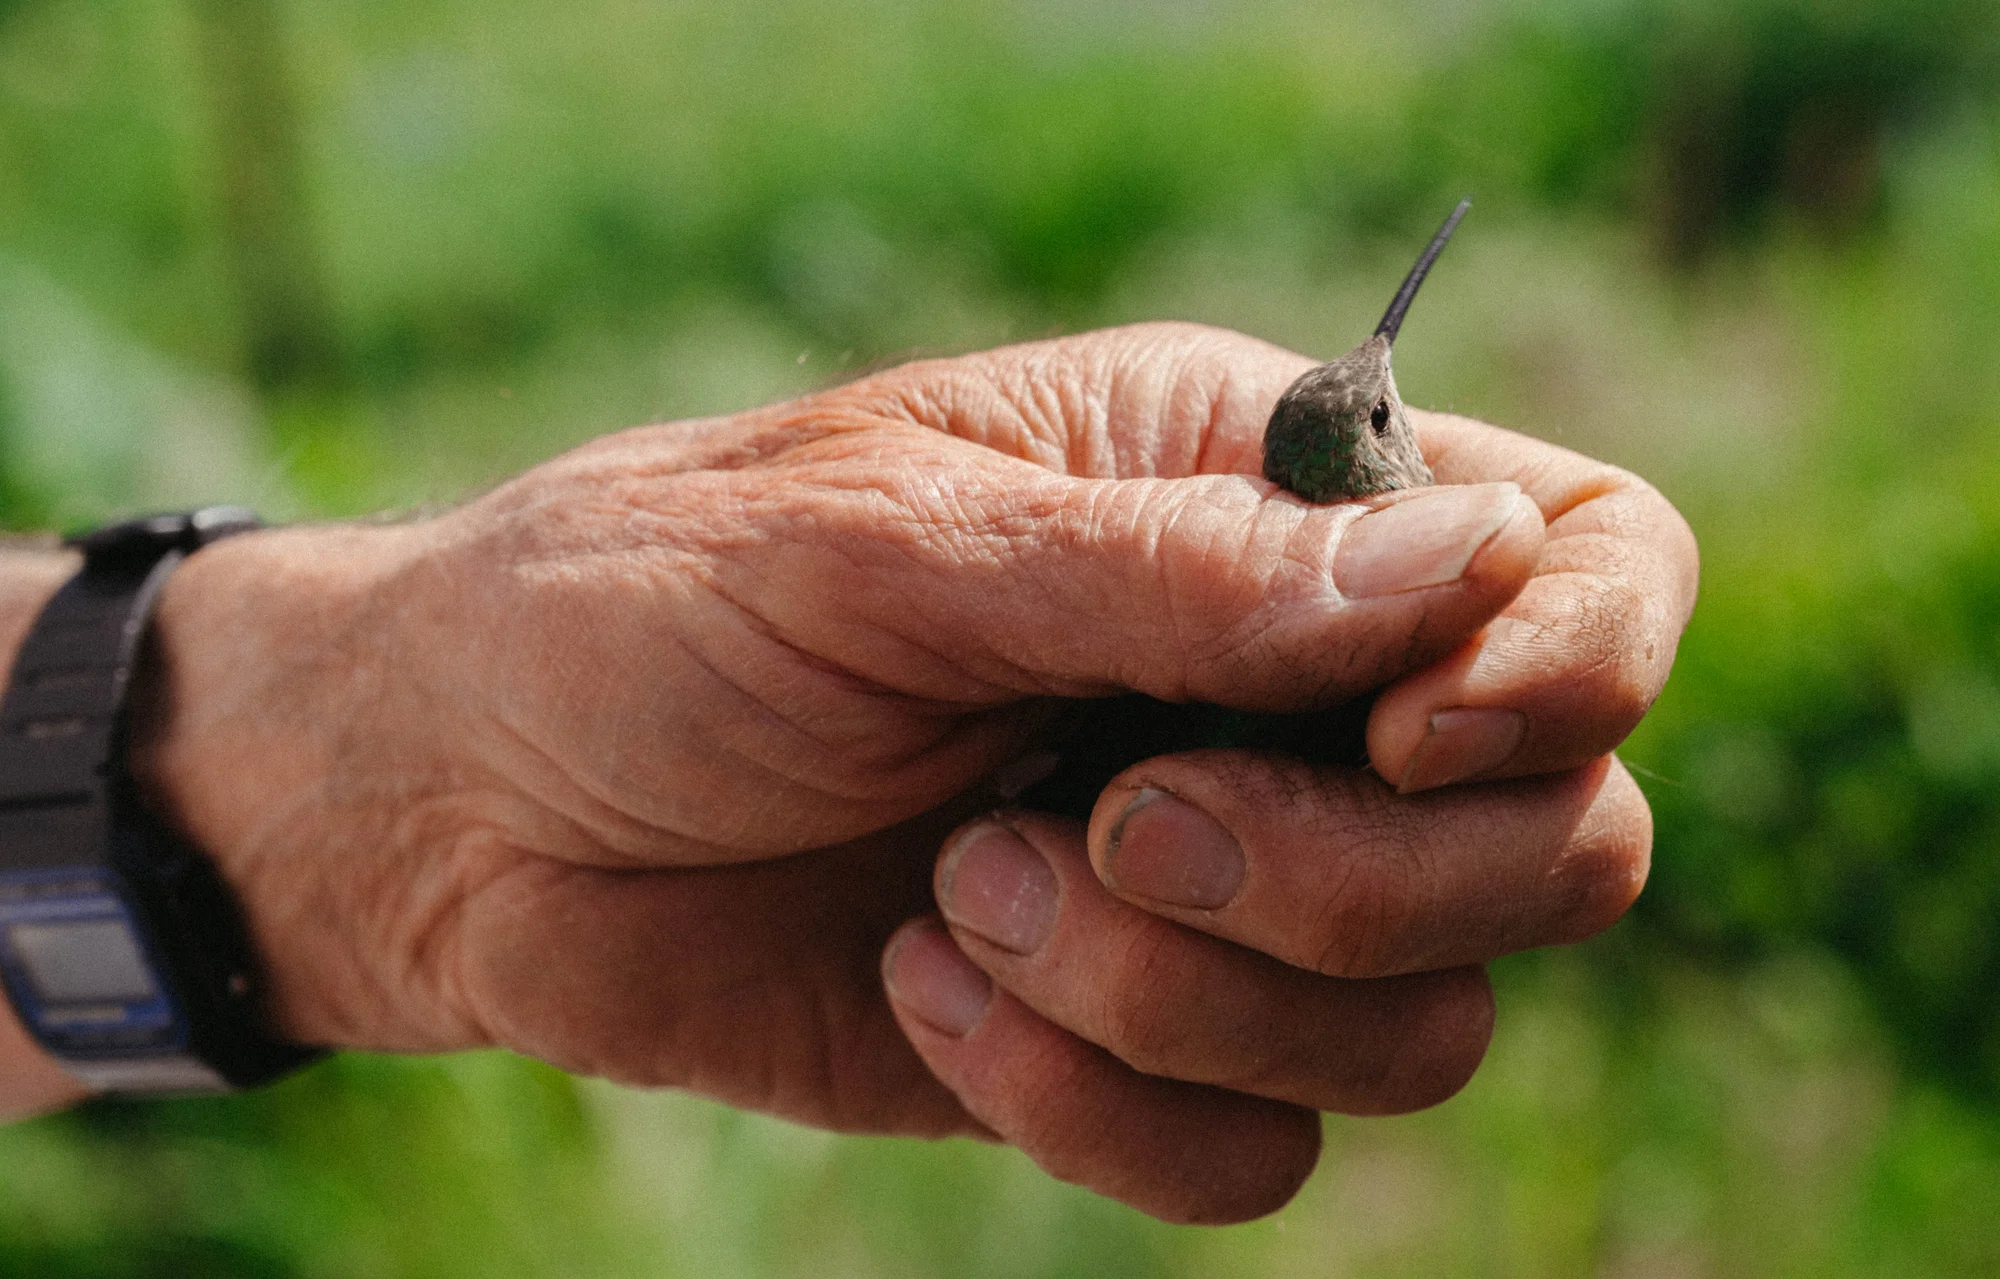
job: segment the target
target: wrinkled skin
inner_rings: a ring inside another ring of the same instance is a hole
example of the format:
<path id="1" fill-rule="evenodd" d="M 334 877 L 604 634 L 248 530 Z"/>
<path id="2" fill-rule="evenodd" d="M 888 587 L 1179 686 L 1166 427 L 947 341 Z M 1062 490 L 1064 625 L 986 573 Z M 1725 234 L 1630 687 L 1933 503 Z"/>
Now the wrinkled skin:
<path id="1" fill-rule="evenodd" d="M 1157 324 L 912 365 L 782 406 L 613 435 L 549 462 L 454 512 L 411 525 L 278 530 L 227 541 L 192 558 L 167 587 L 136 762 L 157 805 L 214 856 L 245 902 L 286 1031 L 325 1044 L 421 1053 L 496 1044 L 631 1084 L 677 1087 L 833 1129 L 1002 1139 L 1051 1170 L 1174 1221 L 1242 1220 L 1284 1203 L 1314 1164 L 1321 1108 L 1376 1114 L 1432 1104 L 1460 1087 L 1485 1050 L 1493 1009 L 1481 963 L 1505 952 L 1585 938 L 1619 917 L 1644 880 L 1651 830 L 1643 797 L 1609 753 L 1659 691 L 1693 598 L 1694 547 L 1672 508 L 1630 474 L 1459 418 L 1411 416 L 1441 489 L 1313 508 L 1257 476 L 1269 406 L 1310 361 L 1226 331 Z M 1328 703 L 1386 683 L 1367 727 L 1373 770 L 1323 769 L 1233 750 L 1147 760 L 1112 782 L 1089 824 L 991 809 L 995 776 L 1037 749 L 1059 701 L 1129 690 L 1263 710 Z M 1188 856 L 1234 846 L 1234 888 L 1188 878 Z M 65 1099 L 18 1085 L 14 1111 Z"/>

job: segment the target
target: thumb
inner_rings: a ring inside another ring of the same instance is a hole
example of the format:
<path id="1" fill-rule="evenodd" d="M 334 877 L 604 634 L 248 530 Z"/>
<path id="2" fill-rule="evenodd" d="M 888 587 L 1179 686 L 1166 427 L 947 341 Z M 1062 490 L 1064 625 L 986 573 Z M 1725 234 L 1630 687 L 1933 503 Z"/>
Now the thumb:
<path id="1" fill-rule="evenodd" d="M 1165 700 L 1196 700 L 1255 710 L 1305 709 L 1340 702 L 1450 653 L 1508 604 L 1532 574 L 1544 540 L 1540 511 L 1510 482 L 1414 490 L 1364 504 L 1310 505 L 1259 478 L 1231 475 L 1105 480 L 1062 475 L 962 442 L 958 464 L 923 468 L 924 480 L 820 487 L 809 538 L 790 542 L 785 564 L 750 565 L 759 611 L 791 635 L 818 635 L 805 647 L 885 686 L 949 700 L 992 701 L 1023 694 L 1093 696 L 1131 689 Z"/>

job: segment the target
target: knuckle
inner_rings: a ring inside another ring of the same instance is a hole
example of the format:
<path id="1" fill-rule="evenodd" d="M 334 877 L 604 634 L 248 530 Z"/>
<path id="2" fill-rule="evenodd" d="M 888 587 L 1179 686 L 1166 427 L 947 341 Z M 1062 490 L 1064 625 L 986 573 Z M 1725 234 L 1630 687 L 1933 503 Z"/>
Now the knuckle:
<path id="1" fill-rule="evenodd" d="M 1276 642 L 1286 615 L 1277 602 L 1285 594 L 1275 579 L 1286 571 L 1273 546 L 1280 532 L 1268 520 L 1253 515 L 1245 521 L 1217 518 L 1207 490 L 1167 482 L 1129 481 L 1091 495 L 1092 551 L 1100 556 L 1109 548 L 1122 568 L 1117 587 L 1126 604 L 1126 625 L 1147 634 L 1146 650 L 1127 657 L 1135 667 L 1155 672 L 1151 691 L 1173 698 L 1215 696 L 1214 681 L 1231 682 L 1246 670 L 1256 670 L 1281 657 L 1284 646 Z"/>
<path id="2" fill-rule="evenodd" d="M 1593 936 L 1621 918 L 1642 891 L 1649 871 L 1653 829 L 1650 811 L 1641 792 L 1622 768 L 1613 768 L 1553 870 L 1563 890 L 1556 895 L 1563 906 L 1558 939 L 1566 943 Z"/>
<path id="3" fill-rule="evenodd" d="M 1083 1185 L 1092 1178 L 1100 1156 L 1088 1139 L 1081 1139 L 1075 1120 L 1079 1106 L 1101 1099 L 1105 1086 L 1102 1070 L 1079 1041 L 1067 1041 L 1024 1062 L 1012 1078 L 990 1080 L 989 1110 L 996 1112 L 997 1126 L 1012 1143 L 1031 1153 L 1038 1164 L 1059 1179 Z"/>
<path id="4" fill-rule="evenodd" d="M 1560 627 L 1546 638 L 1573 653 L 1572 675 L 1557 696 L 1571 706 L 1574 725 L 1595 727 L 1579 735 L 1581 748 L 1591 755 L 1611 749 L 1640 722 L 1656 700 L 1672 657 L 1672 646 L 1661 642 L 1660 635 L 1667 633 L 1656 616 L 1656 606 L 1642 591 L 1624 584 L 1597 582 L 1570 627 Z"/>
<path id="5" fill-rule="evenodd" d="M 1644 544 L 1657 564 L 1663 568 L 1673 588 L 1672 604 L 1682 617 L 1692 606 L 1699 575 L 1699 547 L 1694 532 L 1683 515 L 1665 495 L 1648 482 L 1636 476 L 1628 476 L 1636 498 L 1636 507 L 1631 534 L 1634 540 Z"/>
<path id="6" fill-rule="evenodd" d="M 1651 707 L 1658 691 L 1651 670 L 1631 662 L 1619 662 L 1606 672 L 1601 693 L 1602 713 L 1621 737 L 1641 720 Z"/>
<path id="7" fill-rule="evenodd" d="M 1450 1098 L 1466 1085 L 1479 1067 L 1491 1043 L 1495 1021 L 1495 1001 L 1492 987 L 1483 969 L 1463 970 L 1464 976 L 1452 986 L 1452 994 L 1441 1002 L 1433 1017 L 1434 1031 L 1433 1067 L 1429 1075 L 1431 1091 L 1421 1104 L 1432 1105 Z"/>
<path id="8" fill-rule="evenodd" d="M 1483 970 L 1470 967 L 1431 975 L 1421 1012 L 1374 1093 L 1381 1113 L 1405 1113 L 1440 1104 L 1460 1092 L 1475 1074 L 1491 1042 L 1495 1016 L 1493 989 Z"/>
<path id="9" fill-rule="evenodd" d="M 1168 937 L 1150 930 L 1131 940 L 1116 969 L 1116 979 L 1107 985 L 1101 1018 L 1106 1048 L 1132 1068 L 1147 1074 L 1166 1074 L 1183 1070 L 1196 1027 L 1179 1014 L 1183 1006 L 1181 999 L 1161 996 L 1182 993 L 1195 976 Z"/>
<path id="10" fill-rule="evenodd" d="M 1294 1108 L 1263 1105 L 1237 1115 L 1238 1122 L 1199 1155 L 1200 1175 L 1186 1177 L 1174 1196 L 1156 1214 L 1173 1225 L 1226 1225 L 1251 1221 L 1277 1211 L 1294 1198 L 1316 1167 L 1321 1149 L 1321 1128 L 1318 1116 Z"/>
<path id="11" fill-rule="evenodd" d="M 1395 967 L 1395 942 L 1408 911 L 1412 878 L 1416 873 L 1405 850 L 1380 833 L 1368 833 L 1348 838 L 1310 928 L 1310 967 L 1327 975 L 1357 978 L 1381 975 Z"/>

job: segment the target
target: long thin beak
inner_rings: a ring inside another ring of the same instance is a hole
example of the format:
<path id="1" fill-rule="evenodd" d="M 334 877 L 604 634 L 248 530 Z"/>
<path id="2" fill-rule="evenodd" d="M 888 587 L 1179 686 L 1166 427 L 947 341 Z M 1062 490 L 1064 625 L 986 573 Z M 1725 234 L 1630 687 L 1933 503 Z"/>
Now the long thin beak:
<path id="1" fill-rule="evenodd" d="M 1436 234 L 1403 282 L 1375 332 L 1376 336 L 1383 336 L 1393 345 L 1408 309 L 1429 271 L 1471 205 L 1471 198 L 1467 197 L 1461 201 Z"/>

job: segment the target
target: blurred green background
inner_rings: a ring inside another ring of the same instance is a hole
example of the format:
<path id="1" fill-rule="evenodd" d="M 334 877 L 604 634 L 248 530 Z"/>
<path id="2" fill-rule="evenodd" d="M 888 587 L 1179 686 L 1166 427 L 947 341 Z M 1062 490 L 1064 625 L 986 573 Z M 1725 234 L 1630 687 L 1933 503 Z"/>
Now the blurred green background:
<path id="1" fill-rule="evenodd" d="M 1971 0 L 1332 0 L 997 0 L 715 7 L 655 0 L 0 0 L 0 519 L 29 529 L 208 499 L 246 500 L 281 518 L 447 503 L 578 440 L 640 421 L 753 405 L 896 359 L 1142 318 L 1204 319 L 1329 355 L 1365 334 L 1420 241 L 1462 192 L 1479 203 L 1405 330 L 1397 370 L 1411 402 L 1473 412 L 1636 468 L 1681 504 L 1705 546 L 1704 597 L 1666 696 L 1627 749 L 1659 818 L 1654 881 L 1633 917 L 1589 946 L 1500 964 L 1501 1027 L 1486 1068 L 1458 1100 L 1407 1120 L 1329 1122 L 1326 1163 L 1292 1208 L 1232 1231 L 1174 1230 L 1046 1179 L 1005 1150 L 829 1137 L 674 1096 L 624 1092 L 494 1053 L 432 1062 L 347 1057 L 262 1094 L 224 1101 L 100 1106 L 0 1131 L 0 1273 L 43 1276 L 1989 1275 L 2000 1272 L 2000 129 L 2000 19 Z"/>

